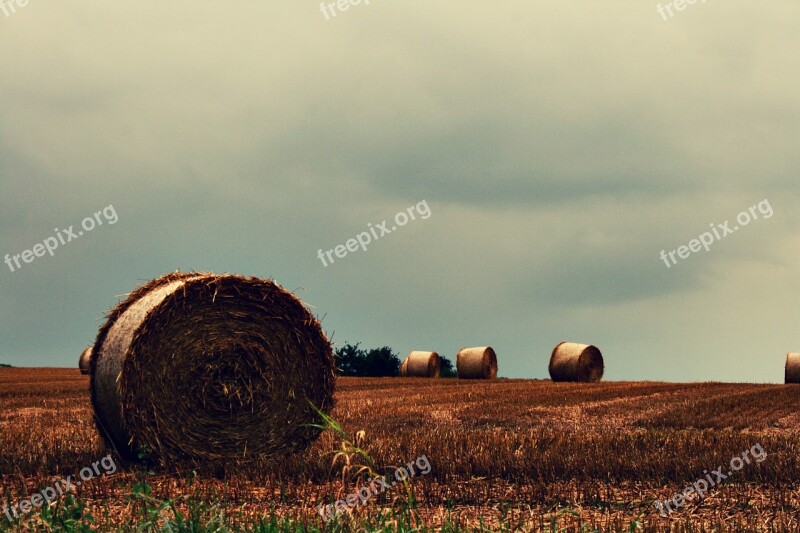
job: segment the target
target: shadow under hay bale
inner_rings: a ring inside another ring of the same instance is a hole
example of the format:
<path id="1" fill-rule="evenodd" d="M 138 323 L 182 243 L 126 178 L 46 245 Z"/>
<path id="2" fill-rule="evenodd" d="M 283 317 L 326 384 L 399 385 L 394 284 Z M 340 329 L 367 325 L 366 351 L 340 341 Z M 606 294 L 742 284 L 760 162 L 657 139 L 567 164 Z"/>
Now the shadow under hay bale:
<path id="1" fill-rule="evenodd" d="M 417 351 L 412 351 L 402 364 L 400 368 L 400 377 L 407 377 L 439 378 L 441 374 L 441 362 L 437 352 Z"/>
<path id="2" fill-rule="evenodd" d="M 475 347 L 471 348 L 462 348 L 458 353 L 456 359 L 457 374 L 459 379 L 495 379 L 497 375 L 498 367 L 497 359 L 495 351 L 490 347 Z"/>
<path id="3" fill-rule="evenodd" d="M 81 374 L 85 375 L 89 375 L 91 371 L 90 362 L 91 364 L 92 351 L 92 347 L 90 346 L 83 350 L 79 358 L 79 367 Z"/>
<path id="4" fill-rule="evenodd" d="M 603 376 L 604 368 L 604 362 L 600 350 L 594 346 L 561 341 L 553 350 L 549 365 L 549 372 L 552 380 L 556 382 L 599 382 Z"/>
<path id="5" fill-rule="evenodd" d="M 326 413 L 332 408 L 335 382 L 334 363 L 331 347 L 317 320 L 296 297 L 271 280 L 199 273 L 173 273 L 146 283 L 114 308 L 99 331 L 90 365 L 92 401 L 100 434 L 126 459 L 135 459 L 144 451 L 151 460 L 166 465 L 171 463 L 215 466 L 232 462 L 244 462 L 306 448 L 322 431 L 309 425 L 320 419 L 309 401 Z"/>
<path id="6" fill-rule="evenodd" d="M 785 384 L 800 384 L 800 353 L 790 353 L 787 354 L 785 369 Z"/>

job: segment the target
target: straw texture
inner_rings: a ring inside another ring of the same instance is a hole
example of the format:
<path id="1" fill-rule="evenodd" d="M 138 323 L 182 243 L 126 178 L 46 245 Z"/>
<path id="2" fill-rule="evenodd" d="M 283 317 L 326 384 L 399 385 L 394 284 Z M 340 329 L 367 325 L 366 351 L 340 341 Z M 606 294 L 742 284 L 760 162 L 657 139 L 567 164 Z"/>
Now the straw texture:
<path id="1" fill-rule="evenodd" d="M 800 353 L 790 353 L 787 354 L 785 369 L 785 384 L 796 384 L 800 383 Z"/>
<path id="2" fill-rule="evenodd" d="M 597 382 L 601 380 L 604 370 L 604 364 L 602 354 L 595 346 L 568 342 L 562 342 L 555 347 L 552 353 L 549 365 L 549 372 L 553 381 L 560 382 Z"/>
<path id="3" fill-rule="evenodd" d="M 86 375 L 90 374 L 90 366 L 92 354 L 92 348 L 93 347 L 89 346 L 82 352 L 79 358 L 79 367 L 81 374 Z"/>
<path id="4" fill-rule="evenodd" d="M 457 373 L 459 379 L 495 379 L 497 375 L 498 367 L 496 352 L 490 347 L 473 347 L 471 348 L 462 348 L 457 354 L 456 361 Z"/>
<path id="5" fill-rule="evenodd" d="M 437 352 L 420 351 L 412 351 L 402 364 L 400 370 L 400 376 L 405 377 L 414 377 L 439 378 L 441 374 L 441 364 L 439 356 Z"/>
<path id="6" fill-rule="evenodd" d="M 151 281 L 135 291 L 111 311 L 96 340 L 90 366 L 92 401 L 98 426 L 105 439 L 124 457 L 132 460 L 143 453 L 156 462 L 202 464 L 252 461 L 258 458 L 303 449 L 319 435 L 320 429 L 308 426 L 319 419 L 308 401 L 327 413 L 332 406 L 335 377 L 332 349 L 317 320 L 296 297 L 271 280 L 199 273 L 173 273 Z"/>

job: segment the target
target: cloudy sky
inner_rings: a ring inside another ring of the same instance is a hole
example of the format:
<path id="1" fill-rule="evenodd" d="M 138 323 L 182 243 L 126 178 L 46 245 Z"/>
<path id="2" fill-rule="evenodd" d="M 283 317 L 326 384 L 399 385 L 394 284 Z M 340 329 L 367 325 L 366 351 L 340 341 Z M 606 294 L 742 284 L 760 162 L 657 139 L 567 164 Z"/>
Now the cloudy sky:
<path id="1" fill-rule="evenodd" d="M 177 269 L 240 273 L 273 278 L 313 306 L 334 341 L 391 347 L 404 356 L 412 349 L 435 350 L 452 358 L 461 346 L 492 345 L 498 353 L 501 377 L 546 378 L 550 350 L 562 339 L 598 345 L 605 356 L 607 380 L 782 382 L 786 351 L 800 351 L 800 54 L 800 2 L 700 1 L 664 20 L 653 1 L 580 2 L 371 0 L 326 18 L 318 3 L 301 0 L 155 1 L 31 0 L 0 16 L 0 251 L 12 264 L 0 264 L 0 361 L 18 366 L 76 366 L 78 354 L 94 339 L 105 310 L 143 281 Z M 431 211 L 345 257 L 325 266 L 318 255 L 387 220 L 422 201 Z M 728 221 L 761 202 L 753 220 L 709 246 L 667 265 L 660 257 Z M 64 230 L 99 212 L 95 227 L 69 242 Z M 51 255 L 31 256 L 35 245 L 60 234 L 65 240 Z"/>

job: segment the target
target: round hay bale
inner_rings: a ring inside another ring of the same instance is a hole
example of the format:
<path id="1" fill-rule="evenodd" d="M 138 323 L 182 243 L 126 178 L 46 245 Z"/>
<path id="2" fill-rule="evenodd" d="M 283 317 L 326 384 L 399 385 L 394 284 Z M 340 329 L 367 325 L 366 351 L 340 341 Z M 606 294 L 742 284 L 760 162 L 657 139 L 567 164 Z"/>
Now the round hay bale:
<path id="1" fill-rule="evenodd" d="M 81 374 L 86 375 L 90 375 L 90 366 L 92 355 L 92 346 L 89 346 L 82 352 L 79 358 L 79 367 Z"/>
<path id="2" fill-rule="evenodd" d="M 317 320 L 296 297 L 271 280 L 199 273 L 172 273 L 146 283 L 111 310 L 95 341 L 91 364 L 91 396 L 98 428 L 109 444 L 128 460 L 143 455 L 163 465 L 174 463 L 227 464 L 234 460 L 243 462 L 305 448 L 322 430 L 308 425 L 319 419 L 310 402 L 326 413 L 332 408 L 335 377 L 332 348 Z"/>
<path id="3" fill-rule="evenodd" d="M 495 379 L 497 375 L 498 367 L 497 359 L 495 351 L 490 347 L 475 347 L 471 348 L 462 348 L 457 354 L 456 363 L 458 379 Z"/>
<path id="4" fill-rule="evenodd" d="M 400 375 L 404 377 L 415 377 L 436 378 L 440 378 L 441 365 L 439 356 L 437 352 L 419 351 L 412 351 L 402 364 L 400 370 Z"/>
<path id="5" fill-rule="evenodd" d="M 556 382 L 600 382 L 604 371 L 604 362 L 600 350 L 594 346 L 561 341 L 553 350 L 549 365 L 549 372 L 552 380 Z"/>
<path id="6" fill-rule="evenodd" d="M 796 384 L 800 383 L 800 353 L 790 353 L 787 354 L 785 369 L 785 384 Z"/>
<path id="7" fill-rule="evenodd" d="M 399 372 L 400 377 L 407 377 L 407 375 L 408 357 L 402 363 Z"/>

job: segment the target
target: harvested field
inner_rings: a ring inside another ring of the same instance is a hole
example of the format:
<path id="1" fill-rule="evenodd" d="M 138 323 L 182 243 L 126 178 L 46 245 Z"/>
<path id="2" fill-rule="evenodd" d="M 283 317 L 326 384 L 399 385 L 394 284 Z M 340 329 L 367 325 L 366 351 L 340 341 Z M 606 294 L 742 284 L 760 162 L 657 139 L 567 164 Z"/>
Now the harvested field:
<path id="1" fill-rule="evenodd" d="M 705 383 L 612 382 L 581 384 L 531 380 L 466 381 L 453 379 L 339 378 L 333 417 L 352 435 L 365 430 L 365 447 L 377 466 L 402 465 L 425 454 L 433 470 L 412 480 L 411 486 L 418 501 L 418 519 L 429 529 L 452 525 L 530 530 L 544 529 L 625 530 L 637 525 L 648 531 L 716 529 L 780 531 L 799 528 L 800 501 L 800 386 Z M 316 512 L 317 504 L 355 492 L 356 484 L 342 482 L 341 468 L 331 468 L 331 453 L 342 441 L 328 430 L 304 452 L 241 470 L 233 468 L 214 476 L 122 466 L 115 476 L 96 478 L 76 488 L 78 499 L 89 507 L 99 529 L 137 524 L 142 510 L 134 488 L 146 482 L 156 499 L 176 501 L 176 508 L 190 510 L 201 500 L 209 517 L 224 515 L 231 523 L 247 523 L 265 515 L 307 524 L 311 529 L 324 525 Z M 88 393 L 89 380 L 76 369 L 0 369 L 0 482 L 11 503 L 30 495 L 56 477 L 71 476 L 109 453 L 95 428 Z M 653 505 L 655 499 L 665 500 L 758 443 L 764 448 L 766 459 L 745 466 L 698 500 L 664 519 Z M 405 493 L 397 489 L 380 495 L 355 511 L 354 519 L 378 525 Z"/>

